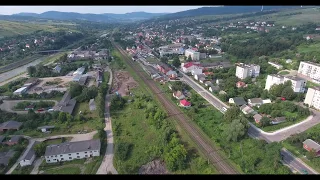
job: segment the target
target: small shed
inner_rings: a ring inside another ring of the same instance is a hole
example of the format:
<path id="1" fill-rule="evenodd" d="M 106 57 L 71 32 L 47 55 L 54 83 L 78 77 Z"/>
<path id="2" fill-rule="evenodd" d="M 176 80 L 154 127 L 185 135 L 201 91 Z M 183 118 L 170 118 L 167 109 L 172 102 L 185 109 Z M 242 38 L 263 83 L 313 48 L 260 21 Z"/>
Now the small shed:
<path id="1" fill-rule="evenodd" d="M 43 132 L 47 132 L 51 129 L 55 128 L 55 126 L 41 126 L 43 127 L 38 127 L 37 129 L 42 131 Z"/>
<path id="2" fill-rule="evenodd" d="M 89 107 L 90 111 L 92 111 L 96 110 L 96 106 L 94 100 L 95 99 L 90 99 L 89 103 Z"/>

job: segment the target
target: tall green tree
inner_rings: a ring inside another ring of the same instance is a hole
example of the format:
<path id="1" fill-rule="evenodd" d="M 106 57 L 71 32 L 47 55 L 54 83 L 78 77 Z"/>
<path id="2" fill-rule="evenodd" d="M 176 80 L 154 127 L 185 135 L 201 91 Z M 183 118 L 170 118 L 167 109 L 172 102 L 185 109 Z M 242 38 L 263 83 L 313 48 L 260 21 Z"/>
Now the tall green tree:
<path id="1" fill-rule="evenodd" d="M 181 65 L 181 61 L 180 63 L 179 57 L 174 57 L 173 60 L 172 65 L 177 68 Z"/>

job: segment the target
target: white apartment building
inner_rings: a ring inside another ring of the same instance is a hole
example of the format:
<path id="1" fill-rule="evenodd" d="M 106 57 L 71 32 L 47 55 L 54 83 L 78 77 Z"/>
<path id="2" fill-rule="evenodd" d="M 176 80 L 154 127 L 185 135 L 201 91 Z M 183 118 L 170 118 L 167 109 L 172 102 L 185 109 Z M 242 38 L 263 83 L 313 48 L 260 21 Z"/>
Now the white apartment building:
<path id="1" fill-rule="evenodd" d="M 197 52 L 191 49 L 186 49 L 185 52 L 185 56 L 188 57 L 189 57 L 190 54 L 192 60 L 194 61 L 195 60 L 200 60 L 200 52 Z"/>
<path id="2" fill-rule="evenodd" d="M 310 107 L 314 107 L 316 109 L 320 110 L 320 88 L 318 87 L 311 87 L 313 88 L 309 87 L 307 92 L 306 97 L 304 101 L 304 103 L 309 105 Z"/>
<path id="3" fill-rule="evenodd" d="M 277 85 L 285 83 L 287 81 L 291 81 L 292 85 L 292 88 L 294 92 L 303 92 L 305 91 L 306 81 L 300 78 L 293 76 L 289 76 L 285 77 L 281 75 L 275 74 L 271 74 L 273 75 L 268 75 L 267 78 L 265 88 L 266 90 L 270 90 L 270 89 L 273 85 Z"/>
<path id="4" fill-rule="evenodd" d="M 87 158 L 95 156 L 100 156 L 100 146 L 101 148 L 100 140 L 85 140 L 87 141 L 67 142 L 59 144 L 51 145 L 50 145 L 46 147 L 45 155 L 45 159 L 47 163 L 53 163 L 63 161 L 70 161 L 76 159 L 80 159 Z"/>
<path id="5" fill-rule="evenodd" d="M 266 90 L 270 90 L 271 86 L 274 85 L 278 85 L 283 83 L 284 79 L 284 77 L 280 75 L 276 74 L 271 74 L 273 75 L 268 75 L 267 78 L 265 88 Z"/>
<path id="6" fill-rule="evenodd" d="M 319 81 L 320 79 L 320 64 L 315 63 L 311 62 L 309 62 L 301 61 L 299 66 L 298 73 L 302 75 L 306 76 L 312 79 Z"/>
<path id="7" fill-rule="evenodd" d="M 237 65 L 236 70 L 236 76 L 241 79 L 244 79 L 248 77 L 255 77 L 259 76 L 260 70 L 260 66 L 258 65 L 253 64 L 249 65 L 243 64 L 239 64 L 241 65 Z"/>

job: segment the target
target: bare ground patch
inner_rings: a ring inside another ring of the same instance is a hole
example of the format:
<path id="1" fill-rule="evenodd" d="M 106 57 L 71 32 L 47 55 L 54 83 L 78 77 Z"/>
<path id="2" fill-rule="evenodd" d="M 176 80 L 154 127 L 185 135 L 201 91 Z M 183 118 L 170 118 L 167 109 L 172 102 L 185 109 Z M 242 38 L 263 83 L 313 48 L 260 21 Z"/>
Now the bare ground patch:
<path id="1" fill-rule="evenodd" d="M 112 93 L 117 92 L 122 96 L 124 96 L 128 95 L 130 90 L 137 87 L 138 85 L 138 83 L 130 76 L 129 72 L 125 71 L 116 71 L 114 77 L 112 89 Z"/>

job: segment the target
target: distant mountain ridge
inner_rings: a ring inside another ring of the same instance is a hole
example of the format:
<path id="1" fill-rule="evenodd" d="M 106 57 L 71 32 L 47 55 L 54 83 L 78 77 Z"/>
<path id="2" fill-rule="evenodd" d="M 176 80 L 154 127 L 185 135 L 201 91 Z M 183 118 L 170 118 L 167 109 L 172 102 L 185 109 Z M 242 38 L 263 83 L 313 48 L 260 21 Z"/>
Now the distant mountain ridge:
<path id="1" fill-rule="evenodd" d="M 168 13 L 158 13 L 138 12 L 134 12 L 122 14 L 116 14 L 110 13 L 98 14 L 86 13 L 86 14 L 71 12 L 70 12 L 48 11 L 47 12 L 41 13 L 40 14 L 34 13 L 21 13 L 11 15 L 13 16 L 25 16 L 41 18 L 49 19 L 64 20 L 83 20 L 101 22 L 130 22 L 138 20 L 146 20 L 155 17 L 165 15 Z"/>
<path id="2" fill-rule="evenodd" d="M 188 10 L 175 13 L 171 13 L 166 15 L 164 15 L 156 19 L 162 20 L 160 19 L 175 19 L 187 17 L 201 16 L 210 15 L 218 15 L 233 14 L 250 13 L 257 12 L 261 11 L 263 7 L 263 11 L 276 10 L 280 10 L 292 8 L 300 8 L 300 6 L 218 6 L 216 7 L 203 7 L 195 9 Z"/>

